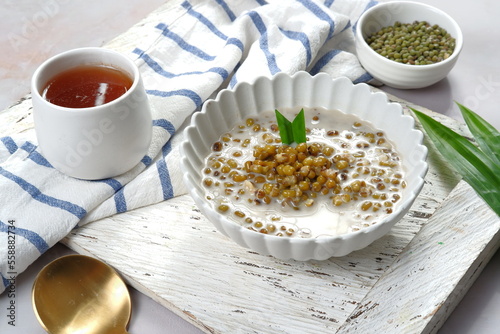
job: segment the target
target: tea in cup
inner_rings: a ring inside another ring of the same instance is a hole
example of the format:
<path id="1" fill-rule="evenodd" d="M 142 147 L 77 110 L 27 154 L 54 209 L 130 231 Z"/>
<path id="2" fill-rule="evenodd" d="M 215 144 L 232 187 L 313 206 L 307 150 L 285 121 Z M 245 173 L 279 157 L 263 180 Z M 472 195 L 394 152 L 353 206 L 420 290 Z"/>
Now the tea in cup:
<path id="1" fill-rule="evenodd" d="M 82 48 L 68 51 L 55 56 L 44 62 L 34 73 L 31 86 L 34 112 L 35 131 L 42 154 L 53 167 L 66 174 L 76 178 L 93 180 L 114 177 L 126 172 L 136 166 L 146 154 L 150 144 L 152 135 L 152 118 L 149 103 L 138 68 L 132 60 L 117 52 L 103 48 Z"/>

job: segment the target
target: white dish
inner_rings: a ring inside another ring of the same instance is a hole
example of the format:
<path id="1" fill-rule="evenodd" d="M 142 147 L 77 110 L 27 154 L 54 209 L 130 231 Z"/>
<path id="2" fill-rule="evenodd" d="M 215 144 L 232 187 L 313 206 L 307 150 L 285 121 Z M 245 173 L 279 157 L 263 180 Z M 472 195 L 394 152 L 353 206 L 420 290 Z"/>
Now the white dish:
<path id="1" fill-rule="evenodd" d="M 445 78 L 457 62 L 463 45 L 463 37 L 460 27 L 453 18 L 441 10 L 425 4 L 408 1 L 393 1 L 376 5 L 365 12 L 358 21 L 356 31 L 356 48 L 358 57 L 362 65 L 374 78 L 391 87 L 403 89 L 411 89 L 427 87 Z M 443 28 L 455 38 L 456 44 L 454 51 L 450 57 L 440 62 L 428 65 L 414 65 L 399 63 L 384 57 L 373 50 L 364 39 L 384 27 L 391 26 L 398 21 L 402 23 L 412 23 L 416 21 L 426 21 L 432 25 L 436 24 Z"/>
<path id="2" fill-rule="evenodd" d="M 280 259 L 311 260 L 323 260 L 335 256 L 344 256 L 353 251 L 364 248 L 387 233 L 407 212 L 422 188 L 428 167 L 426 162 L 427 148 L 422 145 L 423 134 L 414 128 L 414 119 L 402 113 L 402 107 L 398 104 L 389 102 L 385 94 L 380 92 L 374 93 L 367 84 L 354 84 L 346 78 L 333 79 L 324 73 L 313 76 L 305 72 L 299 72 L 292 76 L 282 73 L 270 78 L 260 77 L 253 84 L 242 82 L 236 85 L 233 90 L 222 90 L 214 100 L 207 101 L 203 106 L 202 111 L 194 115 L 190 124 L 185 131 L 185 139 L 181 146 L 183 177 L 190 194 L 201 211 L 216 227 L 222 233 L 244 247 L 249 248 L 263 255 L 271 255 Z M 384 131 L 388 139 L 395 143 L 396 148 L 402 159 L 406 177 L 407 186 L 404 190 L 400 204 L 390 216 L 376 224 L 357 231 L 331 237 L 311 238 L 287 238 L 268 235 L 249 230 L 216 211 L 205 197 L 202 185 L 202 170 L 205 158 L 211 151 L 212 144 L 219 139 L 220 135 L 227 132 L 239 121 L 263 111 L 297 106 L 335 109 L 354 114 Z"/>

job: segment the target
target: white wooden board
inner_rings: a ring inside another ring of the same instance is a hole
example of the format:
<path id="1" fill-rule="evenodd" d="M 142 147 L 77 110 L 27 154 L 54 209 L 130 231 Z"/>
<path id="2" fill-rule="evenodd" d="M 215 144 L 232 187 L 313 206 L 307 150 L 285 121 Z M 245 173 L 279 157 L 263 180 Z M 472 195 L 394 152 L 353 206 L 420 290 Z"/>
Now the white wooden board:
<path id="1" fill-rule="evenodd" d="M 75 251 L 100 258 L 114 267 L 124 276 L 129 284 L 175 312 L 207 333 L 435 333 L 479 274 L 498 247 L 500 221 L 467 184 L 454 174 L 427 140 L 430 151 L 428 160 L 430 167 L 423 190 L 408 214 L 385 236 L 366 248 L 344 257 L 321 261 L 300 262 L 279 260 L 243 249 L 219 233 L 200 213 L 188 195 L 91 223 L 71 233 L 63 242 Z M 22 132 L 33 134 L 30 96 L 0 114 L 0 134 L 5 135 Z M 109 44 L 112 48 L 125 50 L 137 38 L 145 38 L 142 26 L 156 22 L 155 17 L 173 15 L 169 2 L 139 24 Z M 467 135 L 464 124 L 391 96 L 404 106 L 415 107 L 461 133 Z"/>

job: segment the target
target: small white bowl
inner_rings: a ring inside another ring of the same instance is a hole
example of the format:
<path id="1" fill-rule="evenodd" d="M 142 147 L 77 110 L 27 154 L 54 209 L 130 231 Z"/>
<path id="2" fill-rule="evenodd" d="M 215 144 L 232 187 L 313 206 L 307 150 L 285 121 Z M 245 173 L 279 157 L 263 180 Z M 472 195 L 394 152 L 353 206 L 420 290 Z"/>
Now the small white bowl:
<path id="1" fill-rule="evenodd" d="M 351 252 L 365 247 L 388 232 L 407 212 L 422 188 L 428 167 L 426 162 L 427 148 L 422 145 L 423 134 L 414 128 L 414 118 L 403 114 L 401 105 L 389 102 L 386 95 L 380 92 L 374 93 L 367 84 L 354 84 L 347 78 L 334 79 L 323 73 L 313 76 L 305 72 L 299 72 L 292 76 L 280 73 L 271 78 L 260 77 L 253 84 L 242 82 L 236 85 L 233 90 L 222 90 L 215 99 L 207 101 L 203 106 L 202 111 L 194 115 L 190 125 L 186 128 L 184 141 L 181 145 L 181 165 L 183 172 L 183 178 L 192 197 L 203 214 L 215 225 L 218 230 L 242 246 L 253 250 L 263 255 L 270 255 L 282 259 L 293 259 L 303 261 L 312 259 L 319 260 L 346 255 Z M 406 176 L 407 186 L 403 191 L 400 205 L 395 209 L 393 213 L 378 223 L 354 232 L 333 236 L 317 238 L 292 238 L 273 236 L 252 231 L 231 220 L 214 209 L 212 205 L 205 197 L 202 185 L 204 160 L 210 154 L 212 145 L 223 133 L 227 133 L 234 125 L 261 112 L 298 106 L 303 107 L 320 107 L 339 110 L 346 113 L 355 114 L 363 120 L 371 122 L 373 126 L 385 132 L 387 138 L 393 142 L 402 160 Z"/>
<path id="2" fill-rule="evenodd" d="M 402 89 L 410 89 L 427 87 L 445 78 L 454 66 L 460 54 L 463 44 L 463 36 L 460 28 L 456 21 L 443 11 L 428 5 L 420 3 L 403 1 L 394 1 L 376 5 L 363 13 L 358 21 L 356 31 L 356 45 L 357 55 L 362 65 L 374 78 L 391 87 Z M 416 21 L 426 21 L 432 25 L 436 24 L 443 28 L 455 38 L 456 44 L 454 51 L 450 57 L 438 63 L 426 65 L 414 65 L 399 63 L 391 60 L 380 55 L 369 46 L 365 39 L 372 34 L 387 26 L 392 26 L 397 21 L 404 23 L 412 23 Z"/>

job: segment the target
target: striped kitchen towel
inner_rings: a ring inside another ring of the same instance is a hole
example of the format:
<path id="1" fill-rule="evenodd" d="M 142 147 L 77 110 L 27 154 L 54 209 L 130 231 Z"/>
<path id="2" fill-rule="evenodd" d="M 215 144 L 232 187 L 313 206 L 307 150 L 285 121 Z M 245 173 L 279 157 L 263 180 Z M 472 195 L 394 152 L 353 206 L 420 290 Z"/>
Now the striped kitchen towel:
<path id="1" fill-rule="evenodd" d="M 134 169 L 116 178 L 96 181 L 77 180 L 61 174 L 48 163 L 38 149 L 34 131 L 29 131 L 17 136 L 0 136 L 0 293 L 8 286 L 13 275 L 20 273 L 44 252 L 78 226 L 118 213 L 159 202 L 186 193 L 178 166 L 179 157 L 178 144 L 182 139 L 181 129 L 191 114 L 199 109 L 205 100 L 215 95 L 220 89 L 233 86 L 239 82 L 253 80 L 259 76 L 271 76 L 279 72 L 294 73 L 303 69 L 311 73 L 326 72 L 333 77 L 346 76 L 354 82 L 369 82 L 373 79 L 360 65 L 355 55 L 354 32 L 359 15 L 377 2 L 369 0 L 244 0 L 174 0 L 168 7 L 168 20 L 157 14 L 158 22 L 141 27 L 143 38 L 130 47 L 129 54 L 139 66 L 153 110 L 153 140 L 148 153 Z"/>

